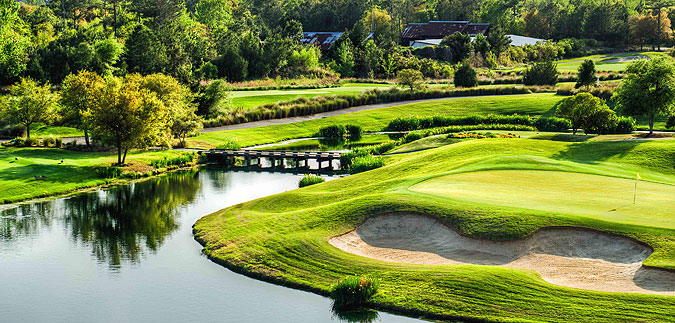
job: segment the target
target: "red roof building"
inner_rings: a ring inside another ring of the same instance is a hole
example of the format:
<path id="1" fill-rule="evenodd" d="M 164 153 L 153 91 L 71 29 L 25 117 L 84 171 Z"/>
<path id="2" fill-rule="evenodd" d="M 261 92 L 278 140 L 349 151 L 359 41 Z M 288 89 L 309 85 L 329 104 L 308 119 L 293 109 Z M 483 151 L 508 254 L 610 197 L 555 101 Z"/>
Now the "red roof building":
<path id="1" fill-rule="evenodd" d="M 458 32 L 474 37 L 479 34 L 486 35 L 489 33 L 490 28 L 490 24 L 486 23 L 471 23 L 468 21 L 431 21 L 428 23 L 409 23 L 401 34 L 401 44 L 405 46 L 410 46 L 415 40 L 440 39 Z"/>

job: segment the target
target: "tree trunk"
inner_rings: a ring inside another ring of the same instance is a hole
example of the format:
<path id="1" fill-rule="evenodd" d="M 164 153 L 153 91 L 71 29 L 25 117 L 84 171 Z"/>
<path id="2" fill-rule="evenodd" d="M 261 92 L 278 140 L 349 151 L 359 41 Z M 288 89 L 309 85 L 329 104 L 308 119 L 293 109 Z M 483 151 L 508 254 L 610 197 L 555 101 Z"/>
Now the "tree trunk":
<path id="1" fill-rule="evenodd" d="M 649 117 L 649 126 L 650 130 L 649 135 L 651 136 L 653 133 L 654 118 L 655 118 L 654 114 L 650 114 Z"/>
<path id="2" fill-rule="evenodd" d="M 658 8 L 658 13 L 657 20 L 658 18 L 657 25 L 657 45 L 659 52 L 661 49 L 661 26 L 661 8 Z"/>
<path id="3" fill-rule="evenodd" d="M 90 143 L 89 139 L 88 130 L 86 129 L 84 129 L 85 142 L 87 147 L 90 147 Z"/>
<path id="4" fill-rule="evenodd" d="M 125 149 L 124 152 L 124 154 L 122 160 L 122 164 L 126 163 L 125 162 L 128 150 L 129 149 Z"/>
<path id="5" fill-rule="evenodd" d="M 576 128 L 571 129 L 573 130 L 573 135 L 576 135 L 578 129 Z"/>
<path id="6" fill-rule="evenodd" d="M 27 139 L 30 139 L 30 124 L 27 124 L 26 127 L 26 135 Z"/>
<path id="7" fill-rule="evenodd" d="M 117 144 L 118 158 L 118 166 L 122 166 L 122 151 L 121 144 Z"/>

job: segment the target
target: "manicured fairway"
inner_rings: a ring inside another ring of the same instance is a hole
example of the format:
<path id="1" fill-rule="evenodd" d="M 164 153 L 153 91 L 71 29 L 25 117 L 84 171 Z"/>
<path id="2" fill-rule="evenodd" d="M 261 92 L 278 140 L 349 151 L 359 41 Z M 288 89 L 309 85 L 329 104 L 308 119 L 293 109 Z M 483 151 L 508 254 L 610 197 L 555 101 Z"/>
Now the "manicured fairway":
<path id="1" fill-rule="evenodd" d="M 238 130 L 204 133 L 190 140 L 195 146 L 206 147 L 213 147 L 228 138 L 236 138 L 242 146 L 249 146 L 277 142 L 292 139 L 312 136 L 323 126 L 334 124 L 353 124 L 362 126 L 365 131 L 380 131 L 394 118 L 407 115 L 428 116 L 442 115 L 453 116 L 461 116 L 495 114 L 522 114 L 551 116 L 554 112 L 555 106 L 565 97 L 552 94 L 532 94 L 528 95 L 519 95 L 455 98 L 403 105 L 351 113 L 332 117 L 289 124 L 276 125 Z"/>
<path id="2" fill-rule="evenodd" d="M 233 107 L 241 107 L 248 109 L 262 105 L 282 101 L 291 100 L 302 97 L 309 98 L 318 96 L 341 95 L 355 95 L 373 89 L 386 89 L 396 86 L 392 84 L 350 83 L 348 83 L 339 87 L 316 89 L 286 90 L 241 91 L 233 91 L 231 95 L 232 103 Z"/>
<path id="3" fill-rule="evenodd" d="M 505 170 L 501 171 L 487 171 L 455 174 L 437 178 L 412 186 L 410 190 L 474 203 L 536 210 L 590 217 L 613 222 L 637 224 L 675 229 L 675 217 L 672 212 L 675 208 L 675 186 L 642 181 L 638 183 L 639 203 L 633 204 L 635 180 L 604 176 L 565 172 L 545 171 Z"/>
<path id="4" fill-rule="evenodd" d="M 573 226 L 613 233 L 639 240 L 651 246 L 654 252 L 644 261 L 645 265 L 675 270 L 675 215 L 670 200 L 675 182 L 675 141 L 603 141 L 569 142 L 515 138 L 470 140 L 420 152 L 386 157 L 387 165 L 379 169 L 238 205 L 204 217 L 194 225 L 196 238 L 205 244 L 205 253 L 233 270 L 266 280 L 325 293 L 336 280 L 347 275 L 368 274 L 380 280 L 380 291 L 373 300 L 375 305 L 417 315 L 426 314 L 436 318 L 456 318 L 506 322 L 608 322 L 639 321 L 672 322 L 675 297 L 641 294 L 600 292 L 556 286 L 545 282 L 533 271 L 497 267 L 464 265 L 454 266 L 415 265 L 376 260 L 344 252 L 329 244 L 327 240 L 356 228 L 369 217 L 389 212 L 422 213 L 439 219 L 464 235 L 491 240 L 510 240 L 529 236 L 541 228 L 556 226 Z M 636 172 L 642 176 L 644 193 L 639 209 L 625 206 L 614 218 L 603 213 L 613 204 L 629 198 Z M 604 201 L 594 194 L 617 194 L 609 201 Z M 564 198 L 563 194 L 580 194 L 574 201 Z M 512 198 L 524 201 L 510 201 L 506 190 L 513 191 Z M 464 197 L 476 195 L 481 199 L 476 202 Z M 417 192 L 425 186 L 432 194 Z M 648 216 L 639 216 L 641 210 L 650 211 Z"/>

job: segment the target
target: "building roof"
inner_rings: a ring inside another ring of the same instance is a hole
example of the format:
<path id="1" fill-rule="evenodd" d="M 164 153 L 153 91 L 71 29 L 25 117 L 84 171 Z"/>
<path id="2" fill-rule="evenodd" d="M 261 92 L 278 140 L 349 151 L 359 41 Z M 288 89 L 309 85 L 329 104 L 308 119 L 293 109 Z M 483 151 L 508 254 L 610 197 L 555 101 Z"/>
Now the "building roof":
<path id="1" fill-rule="evenodd" d="M 328 49 L 345 33 L 341 32 L 303 32 L 303 37 L 300 41 L 304 44 L 313 44 L 318 46 L 323 51 L 329 50 Z"/>
<path id="2" fill-rule="evenodd" d="M 511 40 L 511 46 L 517 46 L 534 45 L 545 42 L 547 40 L 535 38 L 517 35 L 507 35 Z"/>
<path id="3" fill-rule="evenodd" d="M 441 39 L 452 34 L 459 32 L 473 36 L 480 34 L 486 34 L 489 30 L 491 24 L 483 23 L 471 23 L 468 21 L 431 21 L 428 23 L 412 23 L 408 24 L 401 35 L 401 39 L 410 41 L 414 40 L 431 39 Z"/>

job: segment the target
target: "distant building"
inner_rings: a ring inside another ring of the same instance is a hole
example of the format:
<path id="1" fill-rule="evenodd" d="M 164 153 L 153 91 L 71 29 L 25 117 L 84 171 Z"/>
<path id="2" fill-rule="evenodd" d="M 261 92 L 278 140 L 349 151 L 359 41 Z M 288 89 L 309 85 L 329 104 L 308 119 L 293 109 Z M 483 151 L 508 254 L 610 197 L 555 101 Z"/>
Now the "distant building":
<path id="1" fill-rule="evenodd" d="M 334 43 L 345 33 L 342 32 L 303 32 L 303 37 L 300 41 L 304 44 L 311 44 L 315 45 L 319 47 L 321 51 L 325 51 L 329 50 Z"/>
<path id="2" fill-rule="evenodd" d="M 542 39 L 523 36 L 515 35 L 507 35 L 511 41 L 511 46 L 516 46 L 520 47 L 528 45 L 535 45 L 539 43 L 543 43 L 547 40 Z M 415 48 L 419 48 L 429 46 L 435 46 L 440 45 L 442 39 L 426 39 L 422 40 L 416 40 L 412 42 L 409 46 Z M 476 37 L 472 37 L 472 39 Z"/>
<path id="3" fill-rule="evenodd" d="M 471 23 L 468 21 L 431 21 L 428 23 L 409 23 L 400 36 L 402 46 L 412 46 L 415 41 L 443 39 L 447 36 L 460 32 L 473 37 L 477 36 L 478 34 L 487 35 L 490 29 L 490 24 L 486 23 Z"/>

